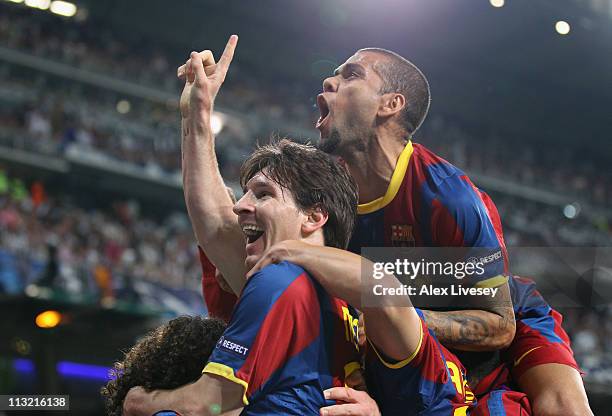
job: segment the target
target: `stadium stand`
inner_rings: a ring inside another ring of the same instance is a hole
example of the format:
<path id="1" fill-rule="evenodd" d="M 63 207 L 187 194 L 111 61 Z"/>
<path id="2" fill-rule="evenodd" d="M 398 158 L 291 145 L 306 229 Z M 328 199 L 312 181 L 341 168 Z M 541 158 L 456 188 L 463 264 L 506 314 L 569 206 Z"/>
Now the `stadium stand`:
<path id="1" fill-rule="evenodd" d="M 146 40 L 125 42 L 97 21 L 72 21 L 0 3 L 0 283 L 0 295 L 16 295 L 32 290 L 50 289 L 54 296 L 77 303 L 160 311 L 172 317 L 184 313 L 206 313 L 200 294 L 200 270 L 194 238 L 185 212 L 151 212 L 146 198 L 122 194 L 115 189 L 103 207 L 91 204 L 76 190 L 49 186 L 45 176 L 12 169 L 26 157 L 49 157 L 61 164 L 79 159 L 103 176 L 103 166 L 113 162 L 120 179 L 130 177 L 136 182 L 172 189 L 172 198 L 180 200 L 180 137 L 176 96 L 181 87 L 174 74 L 175 66 L 185 58 L 175 55 L 176 49 L 161 44 L 142 53 Z M 472 178 L 492 195 L 500 211 L 508 246 L 612 246 L 612 175 L 606 155 L 580 148 L 580 141 L 550 148 L 545 154 L 535 146 L 516 147 L 511 137 L 478 129 L 447 115 L 436 114 L 426 122 L 415 139 L 469 172 Z M 318 114 L 307 86 L 289 78 L 278 83 L 255 78 L 248 62 L 239 62 L 232 67 L 231 81 L 219 97 L 220 114 L 226 122 L 217 142 L 220 166 L 225 178 L 236 178 L 240 163 L 258 141 L 266 141 L 271 133 L 286 134 L 301 140 L 318 135 L 311 127 Z M 564 325 L 572 340 L 576 358 L 584 370 L 591 389 L 605 390 L 612 382 L 612 308 L 606 305 L 589 308 L 564 308 Z M 182 201 L 169 203 L 173 210 L 182 209 Z M 121 86 L 129 86 L 131 93 L 122 93 Z M 167 206 L 166 195 L 156 197 Z M 35 62 L 47 63 L 36 68 Z"/>

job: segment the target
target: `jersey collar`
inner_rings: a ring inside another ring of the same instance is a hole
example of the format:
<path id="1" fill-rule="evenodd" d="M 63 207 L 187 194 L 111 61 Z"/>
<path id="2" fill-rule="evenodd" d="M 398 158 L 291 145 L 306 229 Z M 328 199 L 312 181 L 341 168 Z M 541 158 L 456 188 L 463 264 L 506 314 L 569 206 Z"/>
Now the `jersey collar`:
<path id="1" fill-rule="evenodd" d="M 405 176 L 410 159 L 413 152 L 413 146 L 410 139 L 399 157 L 390 182 L 387 190 L 384 196 L 378 198 L 372 201 L 358 205 L 357 209 L 358 215 L 368 214 L 383 208 L 393 200 L 399 190 Z"/>

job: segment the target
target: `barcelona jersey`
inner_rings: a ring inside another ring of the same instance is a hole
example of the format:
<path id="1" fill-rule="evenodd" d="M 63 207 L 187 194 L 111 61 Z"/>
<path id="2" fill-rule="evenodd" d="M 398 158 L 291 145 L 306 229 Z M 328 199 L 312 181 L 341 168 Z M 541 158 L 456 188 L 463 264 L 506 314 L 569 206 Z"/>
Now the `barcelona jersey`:
<path id="1" fill-rule="evenodd" d="M 581 371 L 575 360 L 568 335 L 562 327 L 562 315 L 551 307 L 537 290 L 534 282 L 527 278 L 515 276 L 509 281 L 516 320 L 516 334 L 512 343 L 503 353 L 503 358 L 509 363 L 513 377 L 517 380 L 529 369 L 537 365 L 551 363 L 563 364 Z"/>
<path id="2" fill-rule="evenodd" d="M 368 384 L 368 391 L 377 402 L 383 415 L 393 415 L 466 416 L 475 404 L 475 399 L 466 382 L 465 369 L 457 357 L 440 344 L 425 323 L 419 309 L 421 338 L 417 348 L 413 355 L 400 362 L 391 362 L 370 343 L 366 355 L 366 377 Z"/>
<path id="3" fill-rule="evenodd" d="M 356 337 L 357 320 L 355 311 L 343 301 L 332 297 L 300 267 L 286 261 L 276 265 L 269 265 L 251 277 L 247 282 L 239 298 L 226 331 L 218 342 L 203 372 L 219 375 L 244 387 L 243 403 L 245 407 L 243 414 L 252 415 L 274 414 L 297 415 L 319 415 L 319 408 L 334 403 L 324 400 L 323 390 L 344 385 L 345 378 L 359 368 L 359 354 Z"/>
<path id="4" fill-rule="evenodd" d="M 359 254 L 363 247 L 390 247 L 394 246 L 431 247 L 481 247 L 491 251 L 481 280 L 495 279 L 488 282 L 492 287 L 504 283 L 505 278 L 498 277 L 507 271 L 507 254 L 499 214 L 491 199 L 474 185 L 464 172 L 419 144 L 413 144 L 409 141 L 400 156 L 385 195 L 371 202 L 359 205 L 357 224 L 348 249 Z"/>

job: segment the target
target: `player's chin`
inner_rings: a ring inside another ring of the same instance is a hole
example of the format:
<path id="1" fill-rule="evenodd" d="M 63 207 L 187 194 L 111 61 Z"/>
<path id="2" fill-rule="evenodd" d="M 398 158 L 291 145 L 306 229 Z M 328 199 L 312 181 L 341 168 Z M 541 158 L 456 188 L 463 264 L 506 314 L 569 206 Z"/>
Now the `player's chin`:
<path id="1" fill-rule="evenodd" d="M 335 137 L 321 137 L 317 146 L 318 149 L 326 153 L 331 155 L 335 155 L 338 148 L 339 140 Z"/>

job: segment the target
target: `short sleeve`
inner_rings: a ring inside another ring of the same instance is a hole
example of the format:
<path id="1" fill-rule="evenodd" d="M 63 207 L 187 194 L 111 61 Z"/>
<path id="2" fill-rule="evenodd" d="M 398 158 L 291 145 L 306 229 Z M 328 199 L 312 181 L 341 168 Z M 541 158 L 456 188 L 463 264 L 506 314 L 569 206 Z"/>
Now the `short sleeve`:
<path id="1" fill-rule="evenodd" d="M 473 185 L 467 176 L 459 176 L 455 175 L 447 178 L 439 184 L 438 191 L 432 202 L 432 212 L 430 224 L 432 244 L 439 247 L 474 247 L 465 260 L 481 261 L 483 265 L 484 272 L 479 274 L 472 282 L 480 286 L 498 286 L 506 282 L 507 254 L 499 217 L 496 207 L 488 196 Z"/>
<path id="2" fill-rule="evenodd" d="M 200 246 L 198 246 L 199 257 L 202 270 L 202 290 L 204 299 L 210 316 L 219 318 L 228 323 L 237 300 L 235 295 L 227 292 L 221 288 L 215 276 L 216 268 L 210 261 Z"/>
<path id="3" fill-rule="evenodd" d="M 292 357 L 296 355 L 319 336 L 320 312 L 316 290 L 310 277 L 299 267 L 285 262 L 275 265 L 271 265 L 263 269 L 249 279 L 239 299 L 227 329 L 218 342 L 203 372 L 218 375 L 243 386 L 244 390 L 243 404 L 248 405 L 249 401 L 263 389 L 270 386 L 272 374 L 278 374 Z"/>

